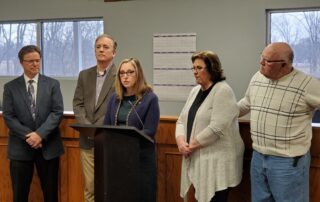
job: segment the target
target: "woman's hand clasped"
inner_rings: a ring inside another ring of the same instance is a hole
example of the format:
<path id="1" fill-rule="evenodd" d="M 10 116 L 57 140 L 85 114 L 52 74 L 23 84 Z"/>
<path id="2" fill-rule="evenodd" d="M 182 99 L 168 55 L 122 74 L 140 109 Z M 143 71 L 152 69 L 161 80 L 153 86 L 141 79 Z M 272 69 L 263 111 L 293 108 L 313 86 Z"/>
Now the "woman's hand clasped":
<path id="1" fill-rule="evenodd" d="M 191 153 L 192 152 L 189 147 L 189 144 L 186 142 L 184 141 L 180 143 L 179 142 L 178 147 L 179 151 L 184 155 L 182 156 L 188 157 Z"/>
<path id="2" fill-rule="evenodd" d="M 177 138 L 177 145 L 180 152 L 183 156 L 187 158 L 188 157 L 196 150 L 201 146 L 198 141 L 194 139 L 192 140 L 191 140 L 190 144 L 186 142 L 183 138 Z"/>

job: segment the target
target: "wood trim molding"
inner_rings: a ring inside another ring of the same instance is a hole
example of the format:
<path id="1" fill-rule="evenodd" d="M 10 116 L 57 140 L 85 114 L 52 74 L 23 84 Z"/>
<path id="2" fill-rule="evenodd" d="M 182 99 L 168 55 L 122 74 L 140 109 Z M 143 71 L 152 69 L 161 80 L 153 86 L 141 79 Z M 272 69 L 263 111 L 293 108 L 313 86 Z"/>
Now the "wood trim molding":
<path id="1" fill-rule="evenodd" d="M 181 162 L 182 158 L 177 148 L 175 141 L 175 125 L 178 118 L 174 116 L 161 116 L 156 138 L 157 160 L 157 202 L 183 202 L 179 195 L 180 189 L 180 184 Z M 60 125 L 65 153 L 60 159 L 59 196 L 59 202 L 65 202 L 74 201 L 83 202 L 83 178 L 80 158 L 79 137 L 79 133 L 68 126 L 76 121 L 73 115 L 65 115 Z M 246 147 L 243 165 L 243 177 L 241 183 L 230 192 L 229 202 L 245 202 L 250 201 L 250 165 L 252 150 L 250 132 L 250 125 L 248 121 L 241 120 L 239 123 L 240 132 Z M 1 202 L 8 202 L 12 201 L 12 196 L 10 175 L 9 168 L 9 161 L 7 158 L 7 152 L 8 130 L 0 113 L 0 165 L 0 188 L 1 186 L 0 199 Z M 313 127 L 313 137 L 310 151 L 312 159 L 310 169 L 310 202 L 320 201 L 320 128 Z M 39 180 L 35 172 L 30 192 L 29 201 L 38 202 L 43 201 Z M 189 202 L 195 202 L 193 191 L 187 197 Z"/>

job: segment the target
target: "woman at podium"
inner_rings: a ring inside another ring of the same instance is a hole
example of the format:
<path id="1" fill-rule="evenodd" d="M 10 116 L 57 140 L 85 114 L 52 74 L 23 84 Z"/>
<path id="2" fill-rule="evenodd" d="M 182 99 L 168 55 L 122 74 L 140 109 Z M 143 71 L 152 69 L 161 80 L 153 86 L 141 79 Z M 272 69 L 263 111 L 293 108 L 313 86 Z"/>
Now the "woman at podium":
<path id="1" fill-rule="evenodd" d="M 186 103 L 178 119 L 176 126 L 176 140 L 179 150 L 183 156 L 181 176 L 181 184 L 180 195 L 185 198 L 191 185 L 195 188 L 195 198 L 200 202 L 227 202 L 228 193 L 230 188 L 239 184 L 242 176 L 242 165 L 244 145 L 240 136 L 237 117 L 239 112 L 234 94 L 231 88 L 225 81 L 220 61 L 217 55 L 210 51 L 201 51 L 193 54 L 192 59 L 193 65 L 191 69 L 198 85 L 193 88 L 190 93 Z"/>
<path id="2" fill-rule="evenodd" d="M 160 117 L 158 98 L 153 92 L 151 87 L 146 82 L 142 68 L 139 61 L 133 57 L 128 59 L 125 59 L 120 63 L 115 80 L 115 92 L 109 101 L 105 118 L 104 124 L 109 125 L 118 125 L 133 126 L 142 131 L 146 135 L 153 139 L 156 133 Z M 152 142 L 144 141 L 140 143 L 140 179 L 141 201 L 146 202 L 156 202 L 156 169 L 155 146 Z"/>

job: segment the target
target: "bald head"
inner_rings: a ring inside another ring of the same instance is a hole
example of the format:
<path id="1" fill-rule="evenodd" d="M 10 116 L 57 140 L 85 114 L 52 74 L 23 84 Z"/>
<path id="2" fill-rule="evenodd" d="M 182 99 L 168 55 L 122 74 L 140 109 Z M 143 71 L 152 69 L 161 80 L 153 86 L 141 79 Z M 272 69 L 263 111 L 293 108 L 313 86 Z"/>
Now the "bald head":
<path id="1" fill-rule="evenodd" d="M 290 46 L 290 45 L 284 42 L 276 42 L 269 44 L 264 50 L 269 49 L 267 50 L 277 55 L 288 62 L 288 63 L 292 64 L 293 62 L 294 56 L 293 51 Z"/>
<path id="2" fill-rule="evenodd" d="M 293 70 L 292 61 L 293 63 L 293 52 L 291 48 L 287 43 L 281 42 L 275 42 L 277 43 L 272 43 L 265 47 L 261 55 L 260 65 L 260 72 L 265 76 L 270 79 L 275 80 L 279 79 L 288 74 Z"/>

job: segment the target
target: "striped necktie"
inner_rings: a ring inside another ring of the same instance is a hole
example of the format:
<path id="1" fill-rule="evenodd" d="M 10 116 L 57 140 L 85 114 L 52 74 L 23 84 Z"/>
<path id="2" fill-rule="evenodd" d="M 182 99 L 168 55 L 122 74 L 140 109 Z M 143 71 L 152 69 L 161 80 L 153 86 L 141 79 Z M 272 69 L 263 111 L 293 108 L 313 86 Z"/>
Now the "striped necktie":
<path id="1" fill-rule="evenodd" d="M 31 84 L 35 81 L 33 80 L 29 80 L 28 83 L 28 97 L 31 111 L 33 119 L 35 119 L 35 110 L 36 112 L 35 97 L 34 86 Z"/>

